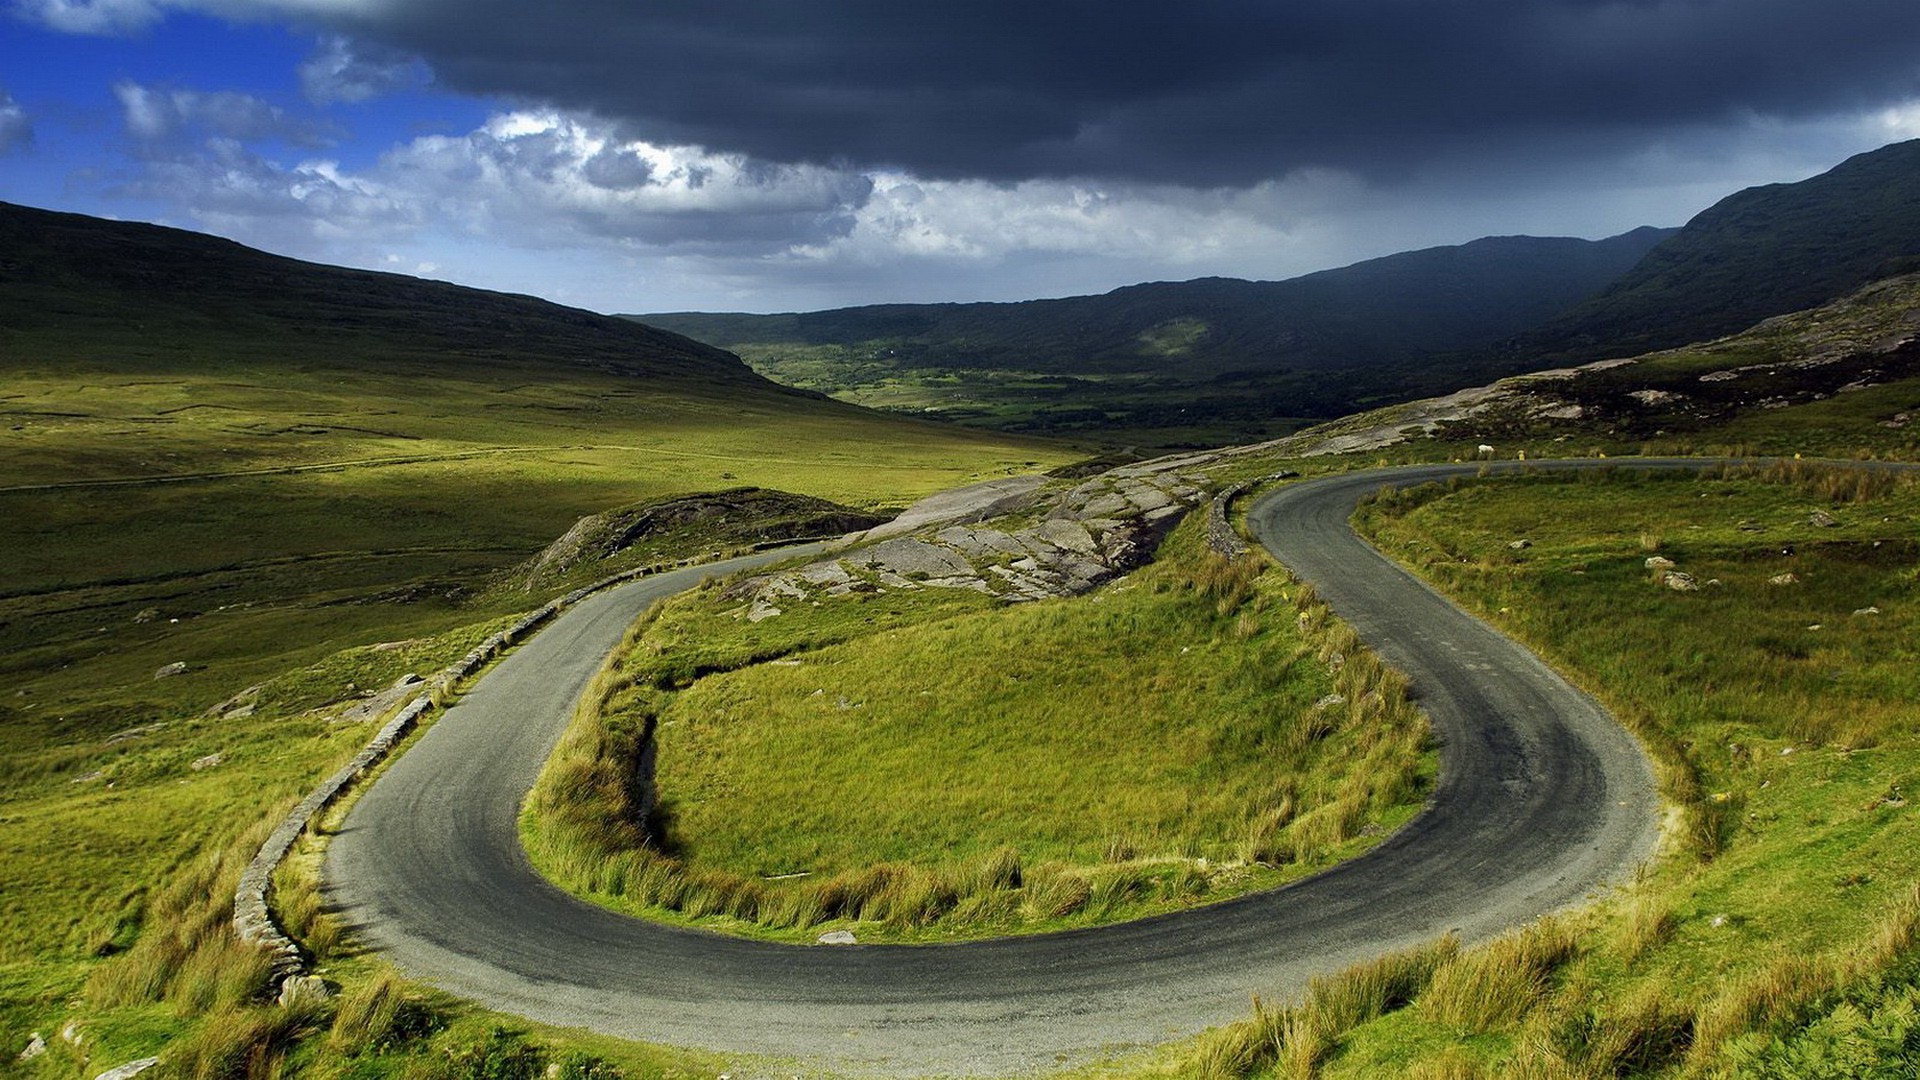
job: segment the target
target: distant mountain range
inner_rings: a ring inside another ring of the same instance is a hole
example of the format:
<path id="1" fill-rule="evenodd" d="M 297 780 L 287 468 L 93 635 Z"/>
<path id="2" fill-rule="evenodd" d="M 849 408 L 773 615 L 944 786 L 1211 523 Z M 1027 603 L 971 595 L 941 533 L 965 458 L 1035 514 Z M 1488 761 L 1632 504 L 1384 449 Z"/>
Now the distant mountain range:
<path id="1" fill-rule="evenodd" d="M 1401 254 L 1275 283 L 1217 279 L 1136 285 L 1097 296 L 1003 304 L 890 305 L 782 315 L 672 313 L 635 317 L 738 353 L 771 377 L 851 400 L 933 412 L 987 427 L 1123 434 L 1162 444 L 1281 433 L 1304 422 L 1569 362 L 1635 354 L 1737 332 L 1765 318 L 1816 306 L 1878 279 L 1920 268 L 1920 143 L 1919 139 L 1862 154 L 1807 182 L 1751 188 L 1726 198 L 1677 230 L 1641 229 L 1602 241 L 1507 236 Z M 1011 372 L 1054 377 L 1057 386 L 1018 380 Z M 1219 423 L 1195 427 L 1202 413 Z"/>
<path id="2" fill-rule="evenodd" d="M 1673 231 L 1644 228 L 1603 241 L 1507 236 L 1405 253 L 1278 282 L 1217 278 L 1127 286 L 1102 295 L 1010 303 L 884 305 L 785 315 L 671 314 L 633 316 L 641 321 L 731 349 L 778 344 L 839 345 L 886 353 L 901 367 L 980 368 L 1070 374 L 1159 373 L 1199 379 L 1234 370 L 1326 369 L 1397 362 L 1485 345 L 1513 336 L 1597 292 L 1634 266 Z"/>

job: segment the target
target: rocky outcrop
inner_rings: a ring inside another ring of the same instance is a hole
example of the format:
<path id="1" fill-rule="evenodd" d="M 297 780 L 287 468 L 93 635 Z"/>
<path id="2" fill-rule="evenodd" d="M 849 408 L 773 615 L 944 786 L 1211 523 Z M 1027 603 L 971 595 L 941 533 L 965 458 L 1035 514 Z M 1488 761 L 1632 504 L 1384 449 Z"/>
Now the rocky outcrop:
<path id="1" fill-rule="evenodd" d="M 1016 602 L 1083 593 L 1145 562 L 1172 525 L 1207 498 L 1208 479 L 1196 471 L 1216 459 L 1213 454 L 1156 460 L 1111 470 L 1064 490 L 1044 490 L 1038 478 L 1012 478 L 941 495 L 862 538 L 879 541 L 793 570 L 748 578 L 728 594 L 746 603 L 737 613 L 753 622 L 777 616 L 785 605 L 860 593 L 927 588 L 966 589 Z M 901 523 L 919 527 L 902 533 Z"/>
<path id="2" fill-rule="evenodd" d="M 839 536 L 883 525 L 891 516 L 837 504 L 824 499 L 761 488 L 746 487 L 637 504 L 582 518 L 521 571 L 526 591 L 533 591 L 540 583 L 582 565 L 612 558 L 643 542 L 680 537 L 706 547 L 742 547 Z"/>

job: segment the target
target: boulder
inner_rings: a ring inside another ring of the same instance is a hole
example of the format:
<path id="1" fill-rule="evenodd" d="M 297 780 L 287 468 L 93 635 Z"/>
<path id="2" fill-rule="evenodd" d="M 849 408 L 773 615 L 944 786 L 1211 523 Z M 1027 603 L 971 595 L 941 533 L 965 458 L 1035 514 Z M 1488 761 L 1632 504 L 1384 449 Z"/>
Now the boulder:
<path id="1" fill-rule="evenodd" d="M 1839 523 L 1832 515 L 1823 510 L 1816 510 L 1809 518 L 1809 523 L 1817 527 L 1828 528 L 1836 527 Z"/>
<path id="2" fill-rule="evenodd" d="M 1770 577 L 1767 584 L 1774 586 L 1789 586 L 1799 583 L 1800 579 L 1793 572 L 1786 572 Z"/>
<path id="3" fill-rule="evenodd" d="M 159 679 L 186 674 L 189 670 L 189 666 L 184 662 L 173 662 L 158 669 L 154 672 L 153 679 Z"/>
<path id="4" fill-rule="evenodd" d="M 1676 571 L 1669 571 L 1662 576 L 1662 582 L 1666 587 L 1675 591 L 1696 591 L 1700 586 L 1692 575 Z"/>
<path id="5" fill-rule="evenodd" d="M 189 766 L 194 771 L 200 771 L 220 765 L 224 760 L 224 754 L 220 752 L 215 752 L 196 759 Z"/>
<path id="6" fill-rule="evenodd" d="M 1531 540 L 1522 538 L 1514 540 L 1508 543 L 1508 549 L 1514 551 L 1521 551 L 1529 549 L 1532 545 Z"/>
<path id="7" fill-rule="evenodd" d="M 857 938 L 853 932 L 846 930 L 835 930 L 822 933 L 817 939 L 817 943 L 825 945 L 852 945 L 857 944 Z"/>
<path id="8" fill-rule="evenodd" d="M 41 1033 L 33 1032 L 27 1045 L 17 1056 L 17 1060 L 24 1062 L 33 1060 L 46 1052 L 47 1045 Z"/>
<path id="9" fill-rule="evenodd" d="M 1644 567 L 1650 571 L 1665 571 L 1674 569 L 1677 565 L 1674 561 L 1661 556 L 1655 555 L 1647 558 L 1644 563 Z"/>
<path id="10" fill-rule="evenodd" d="M 279 1006 L 290 1009 L 322 1004 L 332 999 L 333 993 L 320 977 L 307 975 L 294 975 L 283 981 L 277 999 Z"/>

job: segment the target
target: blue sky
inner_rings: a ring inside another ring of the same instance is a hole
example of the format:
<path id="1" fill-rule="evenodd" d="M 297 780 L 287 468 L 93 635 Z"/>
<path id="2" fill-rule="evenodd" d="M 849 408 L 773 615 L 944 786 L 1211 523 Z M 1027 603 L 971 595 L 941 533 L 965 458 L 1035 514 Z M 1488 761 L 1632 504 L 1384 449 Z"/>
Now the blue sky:
<path id="1" fill-rule="evenodd" d="M 1644 224 L 1675 225 L 1741 186 L 1806 178 L 1855 153 L 1920 135 L 1920 5 L 1900 0 L 1309 0 L 1189 3 L 816 0 L 806 6 L 739 0 L 0 0 L 0 200 L 199 229 L 288 255 L 528 293 L 604 311 L 799 310 L 870 302 L 1011 299 L 1102 291 L 1135 281 L 1218 275 L 1278 278 L 1402 250 L 1499 234 L 1606 236 Z"/>

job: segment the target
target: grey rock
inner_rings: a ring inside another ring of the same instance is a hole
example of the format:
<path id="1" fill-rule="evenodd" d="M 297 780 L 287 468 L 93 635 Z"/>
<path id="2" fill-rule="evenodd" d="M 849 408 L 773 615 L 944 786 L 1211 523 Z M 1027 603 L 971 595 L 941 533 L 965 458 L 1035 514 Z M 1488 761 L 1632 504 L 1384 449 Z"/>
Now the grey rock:
<path id="1" fill-rule="evenodd" d="M 981 577 L 967 575 L 927 579 L 922 583 L 928 587 L 943 588 L 968 589 L 991 595 L 993 591 Z"/>
<path id="2" fill-rule="evenodd" d="M 33 1060 L 46 1052 L 47 1045 L 41 1033 L 33 1032 L 25 1048 L 17 1057 L 17 1060 L 24 1062 Z"/>
<path id="3" fill-rule="evenodd" d="M 1840 524 L 1832 515 L 1823 510 L 1816 510 L 1809 518 L 1809 523 L 1817 527 L 1830 528 L 1835 527 Z"/>
<path id="4" fill-rule="evenodd" d="M 1121 491 L 1129 502 L 1141 512 L 1148 513 L 1175 505 L 1179 502 L 1167 492 L 1155 486 L 1142 482 L 1135 482 L 1122 487 Z"/>
<path id="5" fill-rule="evenodd" d="M 757 623 L 781 615 L 783 611 L 763 598 L 755 601 L 750 607 L 745 616 L 750 623 Z"/>
<path id="6" fill-rule="evenodd" d="M 160 617 L 160 611 L 156 608 L 149 607 L 141 610 L 134 615 L 132 621 L 138 624 L 142 624 L 154 621 Z"/>
<path id="7" fill-rule="evenodd" d="M 1507 546 L 1510 550 L 1517 551 L 1527 550 L 1532 546 L 1532 542 L 1528 539 L 1518 539 L 1509 542 Z"/>
<path id="8" fill-rule="evenodd" d="M 173 662 L 158 669 L 154 672 L 153 679 L 160 679 L 184 674 L 189 671 L 189 666 L 184 662 Z"/>
<path id="9" fill-rule="evenodd" d="M 1128 497 L 1117 492 L 1111 492 L 1099 496 L 1086 503 L 1081 512 L 1083 517 L 1113 517 L 1127 514 L 1131 508 L 1131 503 Z"/>
<path id="10" fill-rule="evenodd" d="M 1876 606 L 1870 606 L 1858 609 L 1851 612 L 1855 616 L 1873 616 L 1881 614 L 1881 610 Z"/>
<path id="11" fill-rule="evenodd" d="M 290 1009 L 310 1005 L 320 1005 L 332 999 L 333 993 L 320 977 L 308 975 L 295 975 L 283 980 L 277 999 L 281 1007 Z"/>
<path id="12" fill-rule="evenodd" d="M 1056 519 L 1043 522 L 1029 532 L 1036 537 L 1055 547 L 1086 556 L 1096 555 L 1099 549 L 1092 535 L 1083 524 L 1077 521 Z"/>
<path id="13" fill-rule="evenodd" d="M 795 576 L 806 583 L 816 586 L 833 586 L 847 583 L 853 580 L 851 573 L 838 560 L 812 564 L 795 571 Z"/>
<path id="14" fill-rule="evenodd" d="M 1800 580 L 1797 575 L 1791 572 L 1786 572 L 1768 578 L 1768 584 L 1774 586 L 1787 586 L 1798 584 Z"/>
<path id="15" fill-rule="evenodd" d="M 1664 571 L 1673 569 L 1677 566 L 1675 562 L 1662 556 L 1655 555 L 1647 558 L 1644 563 L 1644 567 L 1650 571 Z"/>
<path id="16" fill-rule="evenodd" d="M 852 945 L 857 944 L 857 939 L 853 932 L 846 930 L 835 930 L 822 933 L 817 939 L 817 943 L 825 945 Z"/>
<path id="17" fill-rule="evenodd" d="M 919 575 L 937 577 L 972 574 L 972 565 L 961 555 L 952 549 L 911 538 L 898 538 L 885 541 L 854 556 L 859 562 L 903 576 Z"/>
<path id="18" fill-rule="evenodd" d="M 1668 571 L 1661 579 L 1663 584 L 1668 588 L 1675 591 L 1696 591 L 1700 586 L 1692 575 L 1676 571 Z"/>
<path id="19" fill-rule="evenodd" d="M 94 1080 L 129 1080 L 159 1064 L 160 1059 L 156 1056 L 134 1060 L 115 1067 L 97 1075 Z"/>
<path id="20" fill-rule="evenodd" d="M 194 771 L 200 771 L 210 768 L 216 767 L 224 762 L 224 753 L 216 752 L 201 757 L 193 761 L 189 767 Z"/>

